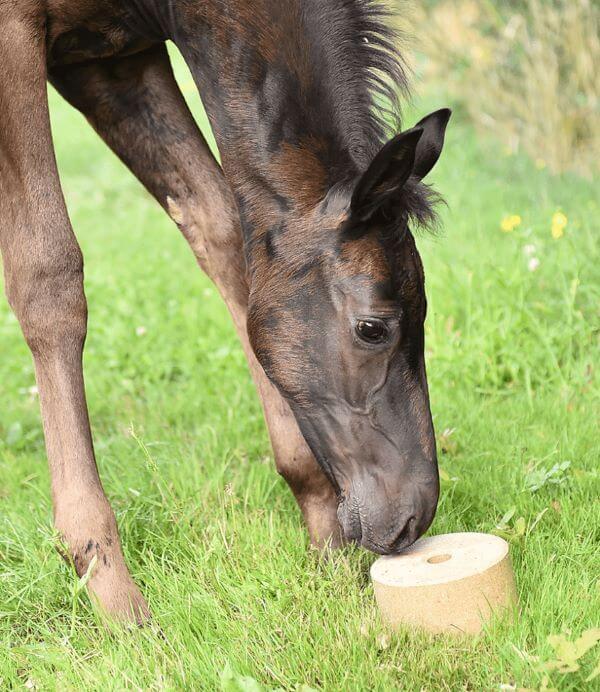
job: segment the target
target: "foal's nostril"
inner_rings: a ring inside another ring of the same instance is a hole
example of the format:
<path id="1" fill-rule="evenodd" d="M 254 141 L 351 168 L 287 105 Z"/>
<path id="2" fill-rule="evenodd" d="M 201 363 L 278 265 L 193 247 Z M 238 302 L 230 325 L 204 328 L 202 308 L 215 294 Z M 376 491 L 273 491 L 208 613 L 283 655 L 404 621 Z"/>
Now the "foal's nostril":
<path id="1" fill-rule="evenodd" d="M 405 524 L 395 540 L 390 547 L 390 553 L 396 553 L 409 546 L 417 539 L 417 521 L 415 516 L 411 516 Z"/>

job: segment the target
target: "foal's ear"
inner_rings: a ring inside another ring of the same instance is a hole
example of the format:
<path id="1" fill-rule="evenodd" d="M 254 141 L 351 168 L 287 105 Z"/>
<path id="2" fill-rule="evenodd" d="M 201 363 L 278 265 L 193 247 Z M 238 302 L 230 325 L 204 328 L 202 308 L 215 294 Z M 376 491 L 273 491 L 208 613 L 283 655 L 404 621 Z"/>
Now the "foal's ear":
<path id="1" fill-rule="evenodd" d="M 430 172 L 437 162 L 441 154 L 444 143 L 446 128 L 452 114 L 451 110 L 446 108 L 433 112 L 421 120 L 415 127 L 423 129 L 423 135 L 418 145 L 413 173 L 419 180 L 422 179 Z"/>
<path id="2" fill-rule="evenodd" d="M 351 202 L 351 216 L 356 221 L 365 221 L 369 219 L 377 212 L 386 209 L 400 193 L 413 171 L 415 166 L 417 146 L 424 133 L 423 128 L 416 127 L 398 135 L 385 145 L 375 157 L 367 170 L 360 178 L 354 190 Z"/>
<path id="3" fill-rule="evenodd" d="M 394 201 L 398 199 L 402 190 L 410 177 L 420 180 L 428 174 L 439 158 L 443 147 L 445 131 L 451 114 L 450 109 L 442 109 L 425 117 L 413 128 L 398 135 L 385 145 L 375 157 L 367 170 L 360 178 L 353 193 L 351 204 L 352 218 L 356 221 L 367 221 L 378 212 L 384 212 L 388 217 L 393 215 Z"/>

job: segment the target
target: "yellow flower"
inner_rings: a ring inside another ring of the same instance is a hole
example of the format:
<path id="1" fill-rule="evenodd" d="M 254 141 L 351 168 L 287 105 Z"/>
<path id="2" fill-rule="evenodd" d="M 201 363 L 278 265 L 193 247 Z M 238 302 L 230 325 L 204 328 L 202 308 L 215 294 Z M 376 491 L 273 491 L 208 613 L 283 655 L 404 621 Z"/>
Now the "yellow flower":
<path id="1" fill-rule="evenodd" d="M 521 224 L 522 220 L 519 215 L 510 215 L 503 218 L 500 226 L 502 231 L 507 233 L 511 232 Z"/>
<path id="2" fill-rule="evenodd" d="M 551 234 L 554 239 L 560 239 L 564 234 L 565 229 L 568 223 L 568 218 L 564 213 L 560 212 L 556 212 L 552 218 Z"/>
<path id="3" fill-rule="evenodd" d="M 552 218 L 552 224 L 558 226 L 562 228 L 566 227 L 568 223 L 568 219 L 564 213 L 560 212 L 556 212 Z"/>

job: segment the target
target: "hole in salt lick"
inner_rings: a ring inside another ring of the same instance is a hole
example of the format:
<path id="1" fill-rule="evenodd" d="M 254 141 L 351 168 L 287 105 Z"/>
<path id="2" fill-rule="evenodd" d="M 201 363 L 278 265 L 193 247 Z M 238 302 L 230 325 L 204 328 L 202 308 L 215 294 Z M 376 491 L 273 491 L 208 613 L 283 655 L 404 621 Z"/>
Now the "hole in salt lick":
<path id="1" fill-rule="evenodd" d="M 430 557 L 427 561 L 428 563 L 433 564 L 437 564 L 445 562 L 451 559 L 451 555 L 449 554 L 439 554 L 441 555 L 437 555 Z"/>

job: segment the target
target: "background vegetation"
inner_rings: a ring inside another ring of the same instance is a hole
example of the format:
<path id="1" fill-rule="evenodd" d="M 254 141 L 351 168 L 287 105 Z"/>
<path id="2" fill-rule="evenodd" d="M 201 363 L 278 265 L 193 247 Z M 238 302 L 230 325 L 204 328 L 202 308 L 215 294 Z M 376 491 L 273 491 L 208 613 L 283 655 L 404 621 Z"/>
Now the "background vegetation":
<path id="1" fill-rule="evenodd" d="M 420 46 L 426 57 L 425 71 L 427 79 L 442 83 L 477 127 L 498 139 L 515 154 L 523 150 L 542 168 L 548 166 L 554 173 L 570 170 L 589 177 L 600 169 L 600 4 L 595 0 L 515 0 L 508 1 L 437 0 L 417 5 L 414 16 Z"/>
<path id="2" fill-rule="evenodd" d="M 378 620 L 368 579 L 371 555 L 351 548 L 324 565 L 311 552 L 292 496 L 274 471 L 260 409 L 226 311 L 170 222 L 78 116 L 52 93 L 52 111 L 60 168 L 72 218 L 85 254 L 90 329 L 85 366 L 100 470 L 118 516 L 128 561 L 155 614 L 155 625 L 140 631 L 107 630 L 98 620 L 76 578 L 56 556 L 42 435 L 32 365 L 13 315 L 0 303 L 0 627 L 0 688 L 68 689 L 383 690 L 582 690 L 597 685 L 599 588 L 598 339 L 600 203 L 592 166 L 554 163 L 547 137 L 570 136 L 556 118 L 548 135 L 544 110 L 508 108 L 514 94 L 538 88 L 527 64 L 540 69 L 533 56 L 515 54 L 511 99 L 503 99 L 504 53 L 493 52 L 485 71 L 474 58 L 475 38 L 446 52 L 428 49 L 415 59 L 419 89 L 405 120 L 409 124 L 448 99 L 457 111 L 434 182 L 449 204 L 443 209 L 444 235 L 419 239 L 427 273 L 430 304 L 427 344 L 432 402 L 438 435 L 443 493 L 433 532 L 496 531 L 510 540 L 522 604 L 514 623 L 494 623 L 481 638 L 470 640 L 388 632 Z M 492 25 L 479 2 L 477 19 L 452 11 L 454 26 L 496 43 L 510 20 L 503 10 Z M 517 4 L 526 23 L 534 6 L 548 18 L 573 6 L 596 7 L 580 1 Z M 202 123 L 203 115 L 180 61 L 177 71 Z M 554 95 L 563 116 L 573 105 L 555 81 Z M 421 35 L 436 29 L 415 15 Z M 529 36 L 520 23 L 515 35 Z M 483 112 L 495 119 L 487 128 Z"/>

